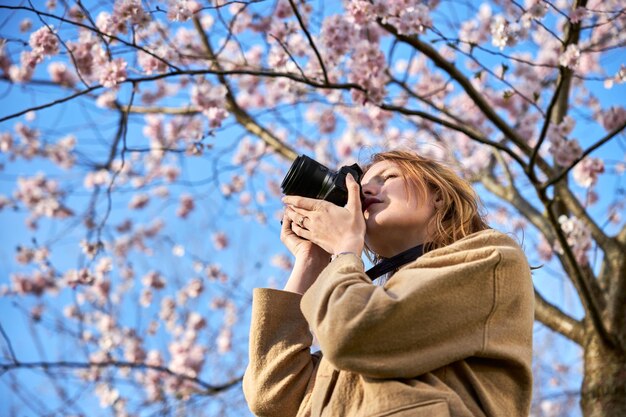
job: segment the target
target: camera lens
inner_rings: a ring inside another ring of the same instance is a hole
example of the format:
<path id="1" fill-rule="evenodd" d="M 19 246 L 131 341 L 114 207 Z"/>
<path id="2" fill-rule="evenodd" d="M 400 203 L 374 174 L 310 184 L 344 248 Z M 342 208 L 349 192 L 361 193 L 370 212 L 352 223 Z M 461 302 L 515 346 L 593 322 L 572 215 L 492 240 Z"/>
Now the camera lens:
<path id="1" fill-rule="evenodd" d="M 316 161 L 302 154 L 296 158 L 281 184 L 281 188 L 284 194 L 289 195 L 295 195 L 312 198 L 322 198 L 327 194 L 328 190 L 332 185 L 332 180 L 333 176 L 328 168 L 320 164 Z"/>

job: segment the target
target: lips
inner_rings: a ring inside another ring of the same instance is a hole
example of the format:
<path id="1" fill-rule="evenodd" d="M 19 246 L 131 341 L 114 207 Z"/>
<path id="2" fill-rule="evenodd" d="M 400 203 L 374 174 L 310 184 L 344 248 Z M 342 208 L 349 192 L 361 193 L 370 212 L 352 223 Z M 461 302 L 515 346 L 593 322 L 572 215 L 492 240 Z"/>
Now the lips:
<path id="1" fill-rule="evenodd" d="M 373 204 L 381 203 L 382 201 L 376 198 L 368 197 L 370 198 L 366 198 L 363 203 L 363 211 L 365 211 Z"/>

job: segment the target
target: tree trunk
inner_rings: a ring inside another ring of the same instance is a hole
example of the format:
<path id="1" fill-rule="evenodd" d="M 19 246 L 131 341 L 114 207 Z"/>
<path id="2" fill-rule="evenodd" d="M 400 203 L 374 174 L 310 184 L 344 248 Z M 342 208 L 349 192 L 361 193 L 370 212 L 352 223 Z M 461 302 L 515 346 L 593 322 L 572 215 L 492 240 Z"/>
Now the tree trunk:
<path id="1" fill-rule="evenodd" d="M 623 352 L 607 347 L 588 324 L 587 337 L 584 354 L 584 377 L 582 386 L 581 405 L 584 417 L 626 417 L 626 356 Z"/>

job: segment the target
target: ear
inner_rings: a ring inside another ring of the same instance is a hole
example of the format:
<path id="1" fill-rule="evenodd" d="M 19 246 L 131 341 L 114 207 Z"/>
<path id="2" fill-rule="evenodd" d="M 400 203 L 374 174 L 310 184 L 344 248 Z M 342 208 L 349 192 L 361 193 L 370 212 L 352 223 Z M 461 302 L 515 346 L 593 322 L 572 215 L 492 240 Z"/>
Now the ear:
<path id="1" fill-rule="evenodd" d="M 443 205 L 444 201 L 440 193 L 441 192 L 436 192 L 434 196 L 433 197 L 433 202 L 434 206 L 436 209 L 440 209 Z"/>

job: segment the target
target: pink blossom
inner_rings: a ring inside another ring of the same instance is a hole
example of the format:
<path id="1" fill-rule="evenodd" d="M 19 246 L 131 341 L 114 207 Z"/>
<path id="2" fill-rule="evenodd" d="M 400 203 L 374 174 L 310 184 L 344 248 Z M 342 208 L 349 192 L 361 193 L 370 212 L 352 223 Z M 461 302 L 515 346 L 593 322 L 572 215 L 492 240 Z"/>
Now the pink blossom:
<path id="1" fill-rule="evenodd" d="M 143 307 L 145 308 L 149 307 L 152 303 L 153 299 L 153 293 L 151 289 L 149 288 L 144 288 L 141 292 L 139 300 L 139 304 Z"/>
<path id="2" fill-rule="evenodd" d="M 357 44 L 351 57 L 349 64 L 350 70 L 349 81 L 360 85 L 366 90 L 367 96 L 358 90 L 352 90 L 353 99 L 361 104 L 370 101 L 377 103 L 383 100 L 385 93 L 385 86 L 387 79 L 385 72 L 386 64 L 385 57 L 377 44 L 373 44 L 364 40 Z"/>
<path id="3" fill-rule="evenodd" d="M 493 18 L 490 27 L 492 38 L 492 44 L 502 50 L 508 45 L 512 44 L 511 34 L 509 30 L 509 23 L 502 15 L 498 15 Z"/>
<path id="4" fill-rule="evenodd" d="M 44 26 L 39 29 L 31 34 L 29 41 L 29 45 L 30 45 L 34 53 L 51 56 L 59 53 L 59 42 L 57 37 L 55 33 L 48 26 Z"/>
<path id="5" fill-rule="evenodd" d="M 164 288 L 166 284 L 165 281 L 159 272 L 155 271 L 150 271 L 142 277 L 142 282 L 144 286 L 152 288 L 159 290 Z"/>
<path id="6" fill-rule="evenodd" d="M 184 341 L 177 342 L 172 342 L 169 346 L 169 350 L 171 357 L 168 367 L 174 372 L 192 377 L 197 377 L 204 364 L 205 353 L 205 349 L 199 345 Z"/>
<path id="7" fill-rule="evenodd" d="M 287 0 L 278 0 L 276 7 L 274 11 L 274 16 L 275 16 L 279 19 L 285 19 L 293 15 L 293 10 L 291 5 L 289 1 Z"/>
<path id="8" fill-rule="evenodd" d="M 229 113 L 223 108 L 212 107 L 204 111 L 204 113 L 209 121 L 209 128 L 219 128 L 224 120 L 229 116 Z"/>
<path id="9" fill-rule="evenodd" d="M 286 270 L 290 271 L 293 267 L 293 264 L 291 260 L 287 255 L 283 254 L 278 254 L 273 257 L 272 258 L 270 264 L 280 269 Z"/>
<path id="10" fill-rule="evenodd" d="M 191 102 L 201 110 L 208 110 L 209 108 L 216 107 L 220 108 L 224 106 L 225 98 L 227 91 L 225 86 L 220 84 L 216 85 L 212 85 L 208 80 L 202 78 L 191 88 Z"/>
<path id="11" fill-rule="evenodd" d="M 0 41 L 0 69 L 6 74 L 8 74 L 11 67 L 11 60 L 7 53 L 6 49 L 5 48 L 6 42 L 2 41 Z"/>
<path id="12" fill-rule="evenodd" d="M 96 19 L 96 27 L 103 33 L 109 35 L 114 35 L 122 33 L 127 33 L 127 21 L 120 19 L 116 16 L 115 17 L 105 11 L 101 11 L 98 15 Z"/>
<path id="13" fill-rule="evenodd" d="M 101 108 L 114 108 L 114 106 L 116 102 L 117 96 L 117 92 L 113 90 L 108 90 L 110 91 L 106 91 L 99 95 L 96 101 L 96 105 Z"/>
<path id="14" fill-rule="evenodd" d="M 549 151 L 553 156 L 557 164 L 563 166 L 568 166 L 574 162 L 578 158 L 582 155 L 582 150 L 577 140 L 576 139 L 568 140 L 557 136 L 550 138 L 550 144 Z"/>
<path id="15" fill-rule="evenodd" d="M 204 271 L 204 272 L 206 276 L 209 280 L 214 281 L 226 282 L 228 278 L 226 274 L 222 271 L 221 267 L 218 265 L 212 264 L 214 265 L 207 265 Z"/>
<path id="16" fill-rule="evenodd" d="M 82 251 L 89 259 L 93 259 L 98 253 L 102 247 L 102 243 L 98 242 L 91 243 L 86 241 L 87 240 L 81 240 L 80 244 Z"/>
<path id="17" fill-rule="evenodd" d="M 612 131 L 623 125 L 626 121 L 626 109 L 621 106 L 612 106 L 611 108 L 601 114 L 600 119 L 601 123 L 607 131 Z"/>
<path id="18" fill-rule="evenodd" d="M 13 139 L 12 135 L 8 132 L 3 132 L 1 133 L 0 134 L 0 152 L 7 153 L 11 152 L 13 148 Z"/>
<path id="19" fill-rule="evenodd" d="M 116 0 L 114 6 L 114 11 L 113 16 L 120 21 L 128 21 L 132 24 L 142 26 L 146 24 L 150 21 L 150 17 L 144 10 L 140 0 Z"/>
<path id="20" fill-rule="evenodd" d="M 583 187 L 589 188 L 596 184 L 599 176 L 601 174 L 605 171 L 604 163 L 601 159 L 597 158 L 586 157 L 575 166 L 573 170 L 573 177 L 576 182 Z"/>
<path id="21" fill-rule="evenodd" d="M 192 15 L 196 13 L 201 10 L 202 6 L 198 2 L 194 0 L 170 0 L 167 14 L 167 18 L 172 21 L 186 21 L 190 19 Z"/>
<path id="22" fill-rule="evenodd" d="M 376 20 L 375 7 L 376 7 L 372 2 L 365 0 L 352 0 L 347 4 L 346 8 L 348 12 L 356 24 L 360 25 L 364 25 Z"/>
<path id="23" fill-rule="evenodd" d="M 28 32 L 32 27 L 32 20 L 25 18 L 20 23 L 19 28 L 21 33 Z"/>
<path id="24" fill-rule="evenodd" d="M 143 362 L 146 358 L 146 354 L 142 346 L 142 341 L 135 335 L 129 337 L 125 337 L 123 342 L 124 352 L 124 359 L 130 362 L 135 363 L 139 363 Z"/>
<path id="25" fill-rule="evenodd" d="M 577 261 L 582 264 L 587 263 L 588 261 L 588 252 L 591 248 L 592 244 L 591 234 L 587 226 L 580 220 L 574 216 L 568 218 L 567 216 L 563 215 L 558 218 L 562 230 L 565 234 L 568 244 L 571 248 Z"/>
<path id="26" fill-rule="evenodd" d="M 331 109 L 327 109 L 320 115 L 319 120 L 319 127 L 320 133 L 325 134 L 333 133 L 336 128 L 336 118 L 334 113 Z"/>
<path id="27" fill-rule="evenodd" d="M 559 64 L 564 67 L 570 68 L 571 69 L 575 69 L 578 65 L 581 54 L 578 46 L 574 44 L 570 44 L 562 54 L 559 58 Z"/>
<path id="28" fill-rule="evenodd" d="M 80 33 L 78 41 L 76 42 L 71 41 L 66 43 L 72 55 L 72 61 L 76 66 L 76 71 L 84 77 L 91 78 L 94 73 L 94 70 L 102 63 L 103 49 L 98 45 L 98 41 L 91 32 L 84 31 Z"/>
<path id="29" fill-rule="evenodd" d="M 203 280 L 196 278 L 191 280 L 187 286 L 185 291 L 188 297 L 191 298 L 197 298 L 204 290 Z"/>
<path id="30" fill-rule="evenodd" d="M 152 55 L 139 49 L 137 53 L 138 64 L 143 68 L 146 74 L 151 74 L 155 73 L 159 74 L 164 73 L 168 70 L 167 60 L 171 58 L 169 51 L 171 50 L 163 46 L 161 46 L 151 51 Z M 162 93 L 166 93 L 164 89 Z"/>
<path id="31" fill-rule="evenodd" d="M 587 15 L 587 11 L 586 8 L 582 7 L 578 7 L 573 9 L 572 9 L 569 14 L 569 18 L 572 23 L 578 23 L 582 21 Z"/>
<path id="32" fill-rule="evenodd" d="M 217 344 L 217 349 L 219 353 L 223 354 L 229 352 L 232 348 L 232 329 L 229 327 L 223 327 L 218 335 L 216 342 Z"/>
<path id="33" fill-rule="evenodd" d="M 126 68 L 128 63 L 122 58 L 117 58 L 112 61 L 106 62 L 101 69 L 99 75 L 99 82 L 105 87 L 110 88 L 114 87 L 118 84 L 126 80 L 127 76 Z"/>
<path id="34" fill-rule="evenodd" d="M 74 213 L 62 204 L 61 199 L 64 194 L 59 188 L 57 181 L 46 179 L 42 173 L 37 176 L 30 178 L 19 177 L 17 181 L 18 188 L 14 193 L 15 199 L 23 202 L 32 213 L 35 219 L 41 217 L 66 218 Z"/>
<path id="35" fill-rule="evenodd" d="M 199 330 L 205 327 L 206 327 L 206 320 L 199 314 L 195 312 L 191 312 L 188 317 L 187 322 L 187 327 L 188 327 L 194 330 Z"/>
<path id="36" fill-rule="evenodd" d="M 225 249 L 228 245 L 229 241 L 227 235 L 223 232 L 216 232 L 218 233 L 214 233 L 212 238 L 214 246 L 217 250 L 221 250 Z"/>
<path id="37" fill-rule="evenodd" d="M 432 26 L 432 22 L 429 13 L 428 7 L 422 4 L 416 4 L 400 8 L 396 15 L 388 16 L 382 20 L 384 22 L 393 25 L 401 35 L 406 35 L 423 34 L 428 27 Z"/>
<path id="38" fill-rule="evenodd" d="M 143 194 L 135 194 L 127 206 L 131 209 L 141 209 L 145 207 L 146 207 L 149 202 L 150 198 L 148 194 L 141 193 Z"/>
<path id="39" fill-rule="evenodd" d="M 64 280 L 66 284 L 71 288 L 75 288 L 79 285 L 90 285 L 94 283 L 95 278 L 87 268 L 83 268 L 79 270 L 69 269 L 64 275 Z"/>
<path id="40" fill-rule="evenodd" d="M 75 136 L 70 134 L 62 138 L 55 144 L 51 144 L 47 145 L 44 151 L 44 155 L 61 168 L 68 169 L 74 166 L 75 158 L 73 152 L 76 142 Z"/>
<path id="41" fill-rule="evenodd" d="M 342 16 L 340 15 L 334 15 L 325 19 L 323 22 L 320 36 L 322 44 L 325 48 L 331 60 L 336 62 L 342 56 L 346 54 L 351 48 L 355 38 L 355 31 L 353 25 Z"/>
<path id="42" fill-rule="evenodd" d="M 540 259 L 547 262 L 548 261 L 552 258 L 553 254 L 553 249 L 552 247 L 542 234 L 540 240 L 536 248 L 538 254 Z"/>
<path id="43" fill-rule="evenodd" d="M 544 17 L 548 10 L 548 6 L 541 0 L 525 0 L 525 8 L 528 14 L 532 16 L 532 18 L 536 19 L 540 19 Z"/>
<path id="44" fill-rule="evenodd" d="M 188 215 L 194 210 L 195 206 L 194 200 L 192 196 L 188 194 L 184 194 L 180 196 L 179 207 L 176 212 L 177 216 L 183 218 L 187 218 Z"/>
<path id="45" fill-rule="evenodd" d="M 22 83 L 31 80 L 36 65 L 40 63 L 43 59 L 42 55 L 35 53 L 32 51 L 22 51 L 20 55 L 20 59 L 21 67 L 16 65 L 11 65 L 8 70 L 9 78 L 13 81 L 17 83 Z"/>
<path id="46" fill-rule="evenodd" d="M 161 302 L 159 316 L 162 320 L 167 321 L 174 320 L 176 317 L 176 311 L 175 313 L 176 304 L 174 300 L 170 297 L 164 297 Z"/>
<path id="47" fill-rule="evenodd" d="M 101 186 L 110 183 L 110 174 L 108 170 L 104 169 L 101 169 L 97 171 L 91 171 L 86 174 L 83 182 L 84 188 L 91 189 L 97 186 Z"/>
<path id="48" fill-rule="evenodd" d="M 47 290 L 53 290 L 57 288 L 54 279 L 54 277 L 51 272 L 44 273 L 40 271 L 35 271 L 31 277 L 21 274 L 11 274 L 11 280 L 13 284 L 13 290 L 18 294 L 31 294 L 40 297 Z"/>
<path id="49" fill-rule="evenodd" d="M 70 87 L 74 86 L 76 82 L 76 78 L 74 74 L 68 70 L 67 66 L 63 63 L 59 62 L 52 62 L 48 67 L 48 72 L 52 81 L 58 84 L 63 86 Z"/>

